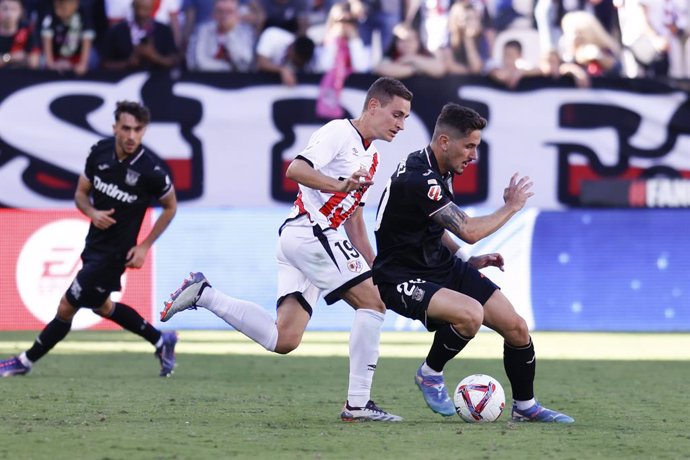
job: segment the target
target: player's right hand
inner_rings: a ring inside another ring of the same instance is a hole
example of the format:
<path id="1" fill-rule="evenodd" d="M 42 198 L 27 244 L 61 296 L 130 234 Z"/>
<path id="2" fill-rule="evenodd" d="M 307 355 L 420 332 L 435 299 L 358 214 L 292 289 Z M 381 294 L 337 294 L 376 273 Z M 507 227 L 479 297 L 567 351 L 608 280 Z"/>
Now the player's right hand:
<path id="1" fill-rule="evenodd" d="M 91 217 L 93 225 L 101 230 L 105 230 L 117 222 L 110 216 L 116 211 L 112 208 L 108 210 L 98 210 L 94 211 Z"/>
<path id="2" fill-rule="evenodd" d="M 374 184 L 374 182 L 369 175 L 368 171 L 364 168 L 360 168 L 352 174 L 352 176 L 343 182 L 343 189 L 340 191 L 346 192 L 346 193 L 360 188 L 365 186 L 369 186 Z"/>

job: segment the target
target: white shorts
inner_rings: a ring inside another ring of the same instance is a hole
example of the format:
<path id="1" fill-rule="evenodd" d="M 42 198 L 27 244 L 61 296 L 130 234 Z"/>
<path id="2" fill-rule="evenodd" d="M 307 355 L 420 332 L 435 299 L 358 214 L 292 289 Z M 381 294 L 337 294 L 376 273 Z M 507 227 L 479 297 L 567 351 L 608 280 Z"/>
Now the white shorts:
<path id="1" fill-rule="evenodd" d="M 372 276 L 370 268 L 362 256 L 354 247 L 346 237 L 336 230 L 328 229 L 322 232 L 319 228 L 292 222 L 283 227 L 278 243 L 277 253 L 278 269 L 278 304 L 289 294 L 299 294 L 312 309 L 322 294 L 329 305 L 339 300 L 342 293 L 351 287 Z M 300 298 L 303 307 L 311 313 Z M 297 220 L 307 220 L 303 217 Z"/>

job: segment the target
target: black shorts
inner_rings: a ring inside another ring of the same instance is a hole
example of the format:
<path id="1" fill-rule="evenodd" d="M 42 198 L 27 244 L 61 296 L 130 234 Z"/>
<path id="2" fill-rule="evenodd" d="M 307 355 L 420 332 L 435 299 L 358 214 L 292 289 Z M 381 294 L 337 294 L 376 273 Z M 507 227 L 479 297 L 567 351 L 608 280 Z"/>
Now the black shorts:
<path id="1" fill-rule="evenodd" d="M 97 308 L 101 307 L 113 291 L 117 291 L 121 289 L 120 279 L 125 270 L 123 262 L 110 255 L 83 253 L 82 258 L 83 266 L 65 293 L 67 299 L 74 307 Z"/>
<path id="2" fill-rule="evenodd" d="M 421 321 L 429 331 L 434 331 L 444 323 L 427 318 L 427 309 L 430 301 L 434 294 L 443 288 L 454 290 L 473 298 L 483 305 L 487 302 L 498 286 L 472 266 L 458 259 L 446 279 L 441 284 L 421 279 L 408 280 L 396 284 L 390 283 L 382 283 L 377 285 L 382 299 L 387 308 L 405 317 Z"/>

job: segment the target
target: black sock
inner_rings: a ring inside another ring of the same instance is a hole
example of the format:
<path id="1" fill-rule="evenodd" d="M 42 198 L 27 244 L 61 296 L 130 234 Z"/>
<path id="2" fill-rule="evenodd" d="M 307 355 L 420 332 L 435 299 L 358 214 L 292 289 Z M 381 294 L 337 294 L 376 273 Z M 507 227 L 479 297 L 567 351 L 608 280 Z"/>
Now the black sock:
<path id="1" fill-rule="evenodd" d="M 125 304 L 115 302 L 112 313 L 108 318 L 119 325 L 123 328 L 140 336 L 151 343 L 155 346 L 161 336 L 161 332 L 150 324 L 135 310 L 131 307 Z"/>
<path id="2" fill-rule="evenodd" d="M 46 325 L 37 338 L 30 349 L 26 351 L 26 357 L 32 362 L 36 362 L 46 354 L 59 342 L 68 334 L 71 328 L 71 321 L 64 321 L 56 317 L 51 322 Z"/>
<path id="3" fill-rule="evenodd" d="M 467 344 L 473 337 L 465 337 L 455 330 L 450 324 L 446 324 L 436 331 L 432 345 L 428 355 L 426 359 L 426 363 L 429 367 L 438 372 L 442 371 L 446 363 L 458 354 Z"/>
<path id="4" fill-rule="evenodd" d="M 536 371 L 536 357 L 531 338 L 529 344 L 522 347 L 513 347 L 506 342 L 504 345 L 504 369 L 511 384 L 513 397 L 514 400 L 525 401 L 532 399 L 534 396 L 534 382 Z"/>

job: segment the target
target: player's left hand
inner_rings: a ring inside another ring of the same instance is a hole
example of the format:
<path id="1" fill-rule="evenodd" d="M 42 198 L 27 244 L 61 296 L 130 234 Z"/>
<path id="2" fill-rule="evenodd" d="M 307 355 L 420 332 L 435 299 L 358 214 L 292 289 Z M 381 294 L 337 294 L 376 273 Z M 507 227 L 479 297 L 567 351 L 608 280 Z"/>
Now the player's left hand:
<path id="1" fill-rule="evenodd" d="M 498 253 L 491 253 L 477 256 L 473 256 L 468 259 L 468 263 L 478 270 L 486 267 L 493 266 L 498 268 L 502 271 L 504 271 L 504 260 L 502 255 Z"/>
<path id="2" fill-rule="evenodd" d="M 142 267 L 145 261 L 145 258 L 147 253 L 147 249 L 141 245 L 137 245 L 129 250 L 127 254 L 127 260 L 125 266 L 128 268 L 133 268 L 137 269 Z"/>

